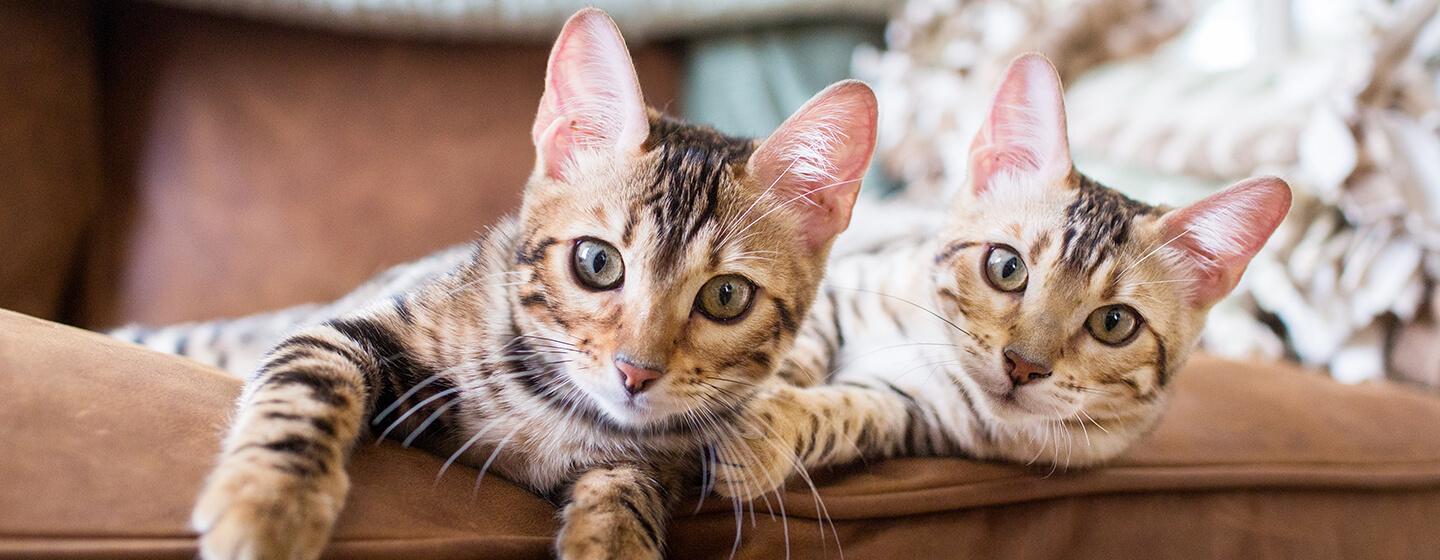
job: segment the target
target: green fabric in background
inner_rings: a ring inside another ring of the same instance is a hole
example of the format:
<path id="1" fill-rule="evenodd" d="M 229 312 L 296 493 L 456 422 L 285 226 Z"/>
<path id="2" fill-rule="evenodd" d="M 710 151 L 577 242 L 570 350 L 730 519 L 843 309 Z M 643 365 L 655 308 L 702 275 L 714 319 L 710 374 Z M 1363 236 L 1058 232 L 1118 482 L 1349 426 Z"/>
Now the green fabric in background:
<path id="1" fill-rule="evenodd" d="M 687 65 L 685 105 L 688 120 L 713 126 L 728 134 L 758 137 L 767 136 L 808 99 L 828 85 L 851 76 L 852 53 L 859 44 L 883 45 L 883 26 L 847 23 L 816 23 L 774 27 L 696 38 L 691 44 Z M 873 196 L 894 191 L 894 183 L 883 176 L 873 162 L 862 189 Z"/>

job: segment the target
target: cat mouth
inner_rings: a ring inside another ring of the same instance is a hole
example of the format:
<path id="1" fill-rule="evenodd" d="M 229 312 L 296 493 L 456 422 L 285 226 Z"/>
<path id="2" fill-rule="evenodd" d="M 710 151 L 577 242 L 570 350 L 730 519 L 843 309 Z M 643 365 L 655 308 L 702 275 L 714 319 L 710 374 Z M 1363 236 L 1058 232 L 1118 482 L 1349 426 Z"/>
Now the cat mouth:
<path id="1" fill-rule="evenodd" d="M 1007 383 L 1004 389 L 988 388 L 984 391 L 996 412 L 1027 417 L 1049 417 L 1039 410 L 1045 407 L 1042 403 L 1043 399 L 1038 387 L 1012 386 Z"/>
<path id="2" fill-rule="evenodd" d="M 654 388 L 646 391 L 631 393 L 621 388 L 601 391 L 602 394 L 595 394 L 596 399 L 602 402 L 609 415 L 618 422 L 629 427 L 642 427 L 668 419 L 673 413 L 668 397 Z"/>
<path id="3" fill-rule="evenodd" d="M 1018 393 L 1018 388 L 1012 388 L 1008 390 L 997 394 L 991 394 L 991 399 L 998 408 L 1024 412 L 1028 412 L 1028 409 L 1020 401 L 1020 397 Z"/>

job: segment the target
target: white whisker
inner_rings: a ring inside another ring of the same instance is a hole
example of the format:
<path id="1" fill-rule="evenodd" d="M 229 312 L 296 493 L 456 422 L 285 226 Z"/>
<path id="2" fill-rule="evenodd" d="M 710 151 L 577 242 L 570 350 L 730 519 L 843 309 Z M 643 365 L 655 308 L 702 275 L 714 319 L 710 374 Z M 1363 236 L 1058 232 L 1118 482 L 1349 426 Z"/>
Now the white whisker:
<path id="1" fill-rule="evenodd" d="M 1191 233 L 1191 229 L 1187 228 L 1184 232 L 1176 235 L 1150 251 L 1140 259 L 1130 265 L 1126 269 L 1122 270 L 1122 274 L 1132 269 L 1147 260 L 1151 256 L 1179 238 Z"/>
<path id="2" fill-rule="evenodd" d="M 460 391 L 461 387 L 455 386 L 430 396 L 410 408 L 387 427 L 376 440 L 377 444 L 382 440 L 386 439 L 387 436 L 406 419 L 419 410 L 428 404 L 438 399 Z"/>

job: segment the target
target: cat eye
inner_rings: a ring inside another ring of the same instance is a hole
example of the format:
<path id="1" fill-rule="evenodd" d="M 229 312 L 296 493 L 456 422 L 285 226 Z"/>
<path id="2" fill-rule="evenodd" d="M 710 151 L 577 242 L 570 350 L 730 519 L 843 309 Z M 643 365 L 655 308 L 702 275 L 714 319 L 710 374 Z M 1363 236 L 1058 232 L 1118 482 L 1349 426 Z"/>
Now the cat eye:
<path id="1" fill-rule="evenodd" d="M 743 314 L 750 306 L 755 289 L 753 284 L 742 276 L 729 274 L 713 277 L 702 287 L 696 298 L 696 308 L 703 314 L 713 320 L 720 322 L 730 321 Z"/>
<path id="2" fill-rule="evenodd" d="M 1015 292 L 1025 289 L 1028 278 L 1028 271 L 1024 262 L 1016 252 L 1008 246 L 996 245 L 991 248 L 987 256 L 984 271 L 986 277 L 991 286 L 998 290 L 1005 292 Z"/>
<path id="3" fill-rule="evenodd" d="M 1129 341 L 1137 331 L 1142 319 L 1135 310 L 1125 305 L 1116 304 L 1102 307 L 1091 313 L 1086 323 L 1087 330 L 1100 342 L 1110 345 L 1120 345 Z"/>
<path id="4" fill-rule="evenodd" d="M 585 238 L 578 241 L 573 252 L 572 268 L 577 278 L 584 286 L 596 290 L 610 290 L 619 286 L 623 280 L 624 270 L 623 261 L 619 252 L 613 245 L 597 239 Z"/>

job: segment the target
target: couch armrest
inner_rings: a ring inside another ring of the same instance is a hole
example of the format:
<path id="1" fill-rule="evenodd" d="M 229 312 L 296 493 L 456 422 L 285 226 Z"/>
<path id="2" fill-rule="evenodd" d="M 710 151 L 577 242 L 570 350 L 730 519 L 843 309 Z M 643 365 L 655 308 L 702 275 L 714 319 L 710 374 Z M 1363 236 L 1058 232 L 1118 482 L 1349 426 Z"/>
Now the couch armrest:
<path id="1" fill-rule="evenodd" d="M 0 557 L 27 555 L 119 557 L 193 557 L 195 538 L 187 523 L 193 502 L 220 449 L 219 443 L 242 383 L 223 372 L 180 357 L 161 354 L 92 333 L 0 310 L 0 481 L 0 553 Z M 497 477 L 486 477 L 476 492 L 477 470 L 454 466 L 437 482 L 442 458 L 387 442 L 358 448 L 350 461 L 353 489 L 334 536 L 331 553 L 343 557 L 479 556 L 489 558 L 544 558 L 557 525 L 551 504 Z"/>
<path id="2" fill-rule="evenodd" d="M 755 504 L 744 517 L 739 558 L 838 558 L 836 541 L 849 558 L 1052 558 L 1057 557 L 1166 558 L 1433 558 L 1440 549 L 1440 412 L 1440 399 L 1389 385 L 1346 386 L 1290 366 L 1234 362 L 1199 356 L 1179 374 L 1171 411 L 1158 428 L 1127 454 L 1105 468 L 1066 471 L 944 458 L 902 459 L 815 473 L 824 509 L 803 483 Z M 194 536 L 186 525 L 192 503 L 213 461 L 241 382 L 214 369 L 79 330 L 0 309 L 0 557 L 194 557 Z M 497 477 L 486 477 L 476 490 L 476 469 L 454 466 L 437 482 L 441 458 L 387 442 L 358 448 L 349 463 L 353 486 L 328 554 L 348 558 L 548 558 L 557 522 L 553 505 Z M 681 504 L 669 535 L 671 558 L 729 559 L 737 528 L 731 502 L 711 498 L 697 508 L 694 499 Z M 766 515 L 772 505 L 789 515 Z"/>

